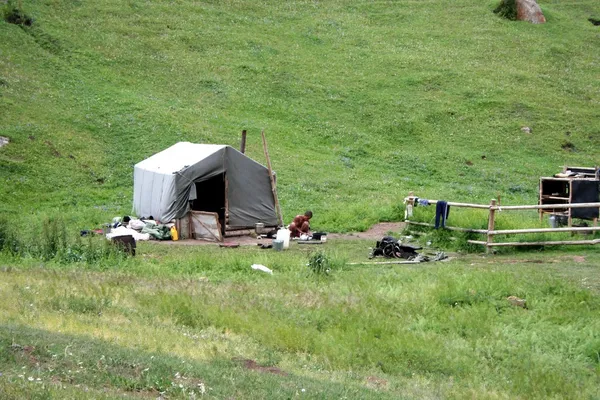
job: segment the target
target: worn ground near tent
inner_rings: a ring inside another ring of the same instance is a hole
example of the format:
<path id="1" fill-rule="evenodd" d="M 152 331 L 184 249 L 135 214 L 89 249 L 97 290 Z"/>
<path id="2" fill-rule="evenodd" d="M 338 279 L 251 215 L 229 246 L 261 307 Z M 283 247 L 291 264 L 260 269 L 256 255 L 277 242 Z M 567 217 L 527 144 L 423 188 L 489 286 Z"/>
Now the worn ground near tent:
<path id="1" fill-rule="evenodd" d="M 373 225 L 369 230 L 364 232 L 340 233 L 330 233 L 326 236 L 328 240 L 349 240 L 368 239 L 377 240 L 389 234 L 396 234 L 403 231 L 406 224 L 403 222 L 384 222 Z M 204 240 L 195 240 L 191 239 L 175 241 L 162 241 L 161 244 L 176 245 L 233 245 L 238 244 L 241 246 L 257 245 L 262 243 L 271 245 L 272 239 L 258 239 L 249 235 L 228 237 L 222 243 Z"/>

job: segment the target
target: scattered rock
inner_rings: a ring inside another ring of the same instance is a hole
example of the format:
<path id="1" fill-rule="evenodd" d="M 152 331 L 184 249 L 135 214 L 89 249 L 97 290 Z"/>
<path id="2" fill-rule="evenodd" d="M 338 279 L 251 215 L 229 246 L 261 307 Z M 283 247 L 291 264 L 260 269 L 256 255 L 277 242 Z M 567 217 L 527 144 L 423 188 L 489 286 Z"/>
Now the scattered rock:
<path id="1" fill-rule="evenodd" d="M 532 131 L 530 127 L 524 126 L 525 127 L 521 127 L 521 131 L 528 134 L 531 134 Z"/>
<path id="2" fill-rule="evenodd" d="M 515 296 L 510 296 L 506 298 L 512 305 L 526 309 L 527 309 L 527 307 L 526 300 L 524 299 L 519 298 Z"/>
<path id="3" fill-rule="evenodd" d="M 515 0 L 517 11 L 517 20 L 530 22 L 534 24 L 541 24 L 546 22 L 546 20 L 541 9 L 535 0 Z"/>
<path id="4" fill-rule="evenodd" d="M 0 148 L 9 143 L 9 139 L 5 137 L 0 136 Z"/>
<path id="5" fill-rule="evenodd" d="M 525 21 L 536 24 L 546 23 L 546 20 L 541 9 L 535 0 L 502 0 L 494 12 L 507 19 Z"/>

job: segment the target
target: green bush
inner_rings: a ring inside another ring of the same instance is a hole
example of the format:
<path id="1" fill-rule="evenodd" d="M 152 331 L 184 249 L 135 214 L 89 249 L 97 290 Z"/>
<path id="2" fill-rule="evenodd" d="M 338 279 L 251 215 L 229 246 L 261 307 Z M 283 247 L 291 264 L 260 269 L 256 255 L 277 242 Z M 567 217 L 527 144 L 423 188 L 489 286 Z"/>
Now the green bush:
<path id="1" fill-rule="evenodd" d="M 500 4 L 496 8 L 493 12 L 504 18 L 511 20 L 517 20 L 517 9 L 515 0 L 502 0 Z"/>
<path id="2" fill-rule="evenodd" d="M 34 22 L 33 18 L 24 13 L 22 7 L 21 1 L 18 2 L 18 5 L 15 5 L 13 1 L 8 1 L 4 7 L 3 13 L 3 17 L 6 22 L 13 24 L 24 26 L 31 26 Z"/>
<path id="3" fill-rule="evenodd" d="M 13 230 L 10 229 L 10 222 L 5 218 L 0 218 L 0 252 L 5 251 L 13 255 L 17 255 L 21 253 L 22 249 L 21 244 Z"/>
<path id="4" fill-rule="evenodd" d="M 313 253 L 309 256 L 308 265 L 309 269 L 315 274 L 320 275 L 329 275 L 331 272 L 331 264 L 329 256 L 325 252 L 321 251 L 316 251 L 318 252 Z"/>

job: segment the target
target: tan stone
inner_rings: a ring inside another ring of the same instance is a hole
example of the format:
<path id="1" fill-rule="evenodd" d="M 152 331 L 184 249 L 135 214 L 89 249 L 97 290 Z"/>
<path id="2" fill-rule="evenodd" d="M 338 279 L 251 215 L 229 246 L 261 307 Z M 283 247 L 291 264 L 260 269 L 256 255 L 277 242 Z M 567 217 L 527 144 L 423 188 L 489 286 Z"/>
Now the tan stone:
<path id="1" fill-rule="evenodd" d="M 541 9 L 535 0 L 516 0 L 517 16 L 517 20 L 526 21 L 536 24 L 546 23 L 546 20 Z"/>

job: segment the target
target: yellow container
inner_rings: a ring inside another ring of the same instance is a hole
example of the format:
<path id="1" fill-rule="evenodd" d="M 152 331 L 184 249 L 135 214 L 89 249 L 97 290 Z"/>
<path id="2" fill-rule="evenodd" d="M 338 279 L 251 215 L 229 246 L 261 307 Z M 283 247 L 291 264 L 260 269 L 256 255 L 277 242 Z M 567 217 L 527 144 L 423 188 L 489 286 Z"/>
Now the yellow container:
<path id="1" fill-rule="evenodd" d="M 170 230 L 172 240 L 175 241 L 179 241 L 178 234 L 176 227 L 173 225 Z"/>

